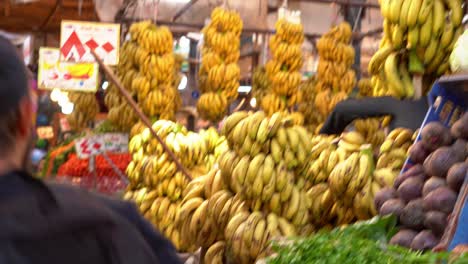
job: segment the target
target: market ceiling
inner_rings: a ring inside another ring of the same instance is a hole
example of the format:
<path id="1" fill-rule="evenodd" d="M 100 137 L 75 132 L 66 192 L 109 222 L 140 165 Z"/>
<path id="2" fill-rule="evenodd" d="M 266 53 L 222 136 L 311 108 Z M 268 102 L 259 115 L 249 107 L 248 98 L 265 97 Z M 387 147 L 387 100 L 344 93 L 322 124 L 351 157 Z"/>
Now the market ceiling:
<path id="1" fill-rule="evenodd" d="M 26 32 L 35 31 L 50 32 L 59 30 L 61 20 L 77 20 L 96 21 L 97 19 L 94 8 L 93 0 L 35 0 L 6 0 L 0 2 L 0 29 L 15 32 Z"/>

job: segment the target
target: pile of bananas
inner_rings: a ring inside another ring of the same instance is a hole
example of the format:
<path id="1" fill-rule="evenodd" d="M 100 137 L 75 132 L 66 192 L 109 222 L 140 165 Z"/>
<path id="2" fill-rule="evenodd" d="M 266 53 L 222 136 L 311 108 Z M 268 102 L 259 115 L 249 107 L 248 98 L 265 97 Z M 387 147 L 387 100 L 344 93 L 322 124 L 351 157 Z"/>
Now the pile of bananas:
<path id="1" fill-rule="evenodd" d="M 308 158 L 308 149 L 312 148 L 311 137 L 303 127 L 295 125 L 289 115 L 276 113 L 269 117 L 262 111 L 252 113 L 236 112 L 227 118 L 223 127 L 222 133 L 227 139 L 230 149 L 224 152 L 209 173 L 190 182 L 184 194 L 180 212 L 178 226 L 185 239 L 206 249 L 205 263 L 223 263 L 217 261 L 226 258 L 233 263 L 252 263 L 257 259 L 262 258 L 270 253 L 268 246 L 270 241 L 276 238 L 312 233 L 313 228 L 309 223 L 309 209 L 310 202 L 303 188 L 304 182 L 296 179 L 295 171 L 304 166 Z"/>
<path id="2" fill-rule="evenodd" d="M 302 102 L 299 103 L 298 107 L 298 111 L 303 114 L 304 118 L 304 125 L 311 133 L 317 134 L 321 127 L 324 121 L 324 117 L 315 109 L 315 101 L 316 91 L 315 86 L 317 82 L 315 76 L 310 78 L 306 81 L 301 83 L 299 87 L 300 90 L 303 95 Z"/>
<path id="3" fill-rule="evenodd" d="M 130 27 L 131 40 L 124 43 L 121 48 L 119 64 L 117 68 L 117 74 L 124 86 L 131 94 L 135 98 L 145 114 L 152 118 L 171 120 L 175 118 L 175 114 L 182 102 L 176 86 L 180 80 L 179 72 L 180 66 L 176 62 L 176 57 L 172 51 L 173 40 L 172 35 L 168 28 L 163 26 L 160 27 L 153 24 L 149 21 L 137 22 Z M 105 103 L 109 108 L 109 119 L 115 124 L 123 130 L 129 130 L 135 123 L 134 115 L 128 111 L 130 109 L 126 102 L 121 98 L 117 90 L 110 87 L 106 93 Z M 120 119 L 125 116 L 125 120 Z M 180 65 L 180 59 L 177 60 Z"/>
<path id="4" fill-rule="evenodd" d="M 374 195 L 381 189 L 392 185 L 399 171 L 384 167 L 375 168 L 372 149 L 371 145 L 365 143 L 365 139 L 360 133 L 352 131 L 344 134 L 338 139 L 318 137 L 314 143 L 308 163 L 298 175 L 305 178 L 307 194 L 312 203 L 309 209 L 312 222 L 315 228 L 329 228 L 350 223 L 356 220 L 361 220 L 370 218 L 377 214 L 373 202 Z"/>
<path id="5" fill-rule="evenodd" d="M 270 38 L 269 46 L 271 51 L 272 58 L 265 66 L 266 73 L 268 78 L 269 92 L 263 96 L 260 106 L 270 117 L 274 112 L 285 111 L 301 102 L 302 95 L 298 88 L 302 78 L 300 71 L 303 63 L 302 52 L 301 47 L 304 40 L 303 25 L 290 22 L 285 19 L 279 19 L 275 24 L 276 34 Z"/>
<path id="6" fill-rule="evenodd" d="M 387 168 L 391 169 L 397 173 L 401 170 L 407 157 L 407 154 L 417 135 L 417 133 L 413 133 L 411 130 L 403 128 L 396 128 L 388 134 L 385 140 L 380 147 L 379 151 L 379 155 L 376 167 L 379 168 Z"/>
<path id="7" fill-rule="evenodd" d="M 252 95 L 255 99 L 256 97 L 257 102 L 261 102 L 262 101 L 264 96 L 268 93 L 270 87 L 268 78 L 266 74 L 266 71 L 264 66 L 258 66 L 254 71 L 252 78 Z"/>
<path id="8" fill-rule="evenodd" d="M 385 124 L 383 118 L 366 118 L 364 119 L 358 119 L 353 122 L 355 130 L 363 136 L 365 140 L 365 142 L 370 144 L 374 147 L 380 146 L 384 141 L 386 136 L 384 130 Z"/>
<path id="9" fill-rule="evenodd" d="M 215 128 L 211 127 L 206 130 L 203 129 L 198 132 L 205 141 L 207 149 L 207 154 L 205 161 L 205 166 L 209 169 L 211 169 L 217 161 L 221 155 L 223 153 L 229 149 L 229 147 L 226 139 L 224 136 L 220 136 Z"/>
<path id="10" fill-rule="evenodd" d="M 319 59 L 317 71 L 317 82 L 316 86 L 317 94 L 315 99 L 315 103 L 317 108 L 323 116 L 327 116 L 339 101 L 344 100 L 354 87 L 356 83 L 356 79 L 355 74 L 351 67 L 354 62 L 355 54 L 354 48 L 350 44 L 352 33 L 351 25 L 343 21 L 342 23 L 334 27 L 320 38 L 317 43 L 317 47 L 320 58 Z"/>
<path id="11" fill-rule="evenodd" d="M 133 157 L 126 170 L 130 183 L 125 197 L 136 201 L 142 214 L 149 220 L 167 237 L 176 245 L 177 249 L 184 252 L 197 250 L 187 240 L 181 239 L 181 233 L 175 224 L 184 193 L 189 183 L 186 177 L 177 169 L 176 165 L 165 151 L 160 143 L 151 134 L 149 129 L 137 123 L 131 131 L 131 138 L 129 142 L 129 151 Z M 189 171 L 192 177 L 206 174 L 208 170 L 205 164 L 208 153 L 217 151 L 218 145 L 209 146 L 207 138 L 212 137 L 221 138 L 214 132 L 205 137 L 189 131 L 183 126 L 168 120 L 158 120 L 152 126 L 159 136 Z M 207 150 L 210 146 L 213 150 Z"/>
<path id="12" fill-rule="evenodd" d="M 375 95 L 390 95 L 400 98 L 414 96 L 414 88 L 412 82 L 412 74 L 422 74 L 432 80 L 445 73 L 449 70 L 449 56 L 458 38 L 463 32 L 462 19 L 463 15 L 462 0 L 401 0 L 395 1 L 381 0 L 381 12 L 384 18 L 383 24 L 384 35 L 379 48 L 370 61 L 368 67 L 369 73 L 373 75 L 372 80 Z"/>
<path id="13" fill-rule="evenodd" d="M 89 127 L 89 123 L 94 120 L 99 111 L 99 105 L 97 101 L 94 93 L 78 92 L 70 92 L 68 95 L 70 102 L 74 104 L 74 108 L 72 113 L 66 117 L 72 129 L 78 131 Z"/>
<path id="14" fill-rule="evenodd" d="M 363 78 L 359 80 L 357 85 L 358 87 L 358 98 L 368 97 L 372 97 L 373 95 L 373 88 L 372 84 L 371 79 L 367 78 Z"/>
<path id="15" fill-rule="evenodd" d="M 220 121 L 225 115 L 228 107 L 231 101 L 237 98 L 240 76 L 240 69 L 237 63 L 240 55 L 240 35 L 242 30 L 243 24 L 239 14 L 237 12 L 217 7 L 211 12 L 211 22 L 203 29 L 204 39 L 201 66 L 199 72 L 199 86 L 202 94 L 197 103 L 197 109 L 202 118 L 212 121 Z"/>

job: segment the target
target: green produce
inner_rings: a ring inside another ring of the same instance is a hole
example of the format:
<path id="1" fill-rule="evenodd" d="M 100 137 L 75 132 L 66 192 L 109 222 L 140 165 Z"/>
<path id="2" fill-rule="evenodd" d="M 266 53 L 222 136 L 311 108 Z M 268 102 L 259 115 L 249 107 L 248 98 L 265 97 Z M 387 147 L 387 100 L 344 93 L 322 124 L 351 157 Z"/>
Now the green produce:
<path id="1" fill-rule="evenodd" d="M 342 229 L 335 229 L 330 232 L 324 231 L 320 231 L 310 238 L 294 240 L 291 244 L 281 245 L 275 244 L 273 247 L 277 255 L 269 259 L 266 263 L 275 264 L 317 263 L 324 264 L 332 264 L 339 263 L 343 264 L 366 263 L 382 263 L 391 264 L 395 263 L 418 264 L 442 263 L 449 260 L 450 253 L 435 253 L 429 252 L 425 253 L 415 252 L 405 248 L 395 245 L 387 245 L 388 237 L 394 235 L 396 222 L 394 217 L 377 217 L 365 222 L 360 222 Z M 468 255 L 465 254 L 456 259 L 453 259 L 452 264 L 458 264 L 467 263 L 468 259 Z M 426 232 L 419 235 L 424 238 Z M 424 243 L 420 243 L 423 245 L 414 245 L 424 247 Z"/>

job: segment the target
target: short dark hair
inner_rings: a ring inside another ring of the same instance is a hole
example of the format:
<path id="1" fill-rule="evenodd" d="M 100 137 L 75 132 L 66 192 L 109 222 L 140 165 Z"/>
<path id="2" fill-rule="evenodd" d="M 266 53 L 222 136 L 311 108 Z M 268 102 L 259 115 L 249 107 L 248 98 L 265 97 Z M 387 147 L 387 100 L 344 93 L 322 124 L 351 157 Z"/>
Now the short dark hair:
<path id="1" fill-rule="evenodd" d="M 2 156 L 8 154 L 9 150 L 10 152 L 14 146 L 17 132 L 17 125 L 19 120 L 20 114 L 20 110 L 18 106 L 17 108 L 6 112 L 0 113 L 0 155 Z"/>

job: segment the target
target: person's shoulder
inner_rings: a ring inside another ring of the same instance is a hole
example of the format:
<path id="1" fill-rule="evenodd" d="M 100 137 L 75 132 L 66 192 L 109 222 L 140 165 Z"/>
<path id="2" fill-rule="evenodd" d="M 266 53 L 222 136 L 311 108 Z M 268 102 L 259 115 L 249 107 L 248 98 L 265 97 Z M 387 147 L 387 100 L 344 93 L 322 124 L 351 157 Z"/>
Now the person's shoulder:
<path id="1" fill-rule="evenodd" d="M 67 185 L 51 183 L 47 185 L 58 198 L 66 201 L 68 200 L 72 200 L 75 202 L 79 201 L 86 204 L 91 204 L 105 207 L 118 214 L 122 216 L 122 215 L 126 216 L 131 215 L 139 216 L 136 207 L 133 203 L 118 199 L 106 196 L 86 190 Z"/>

